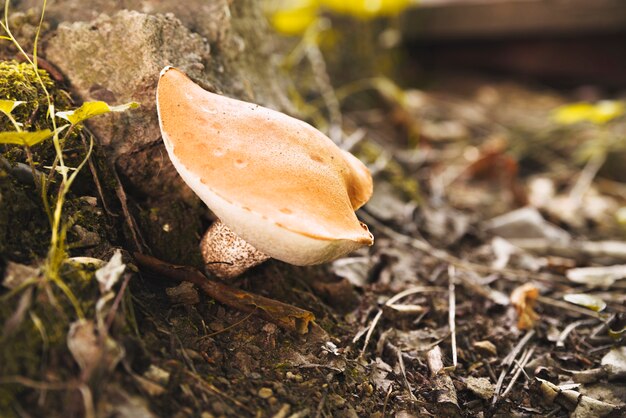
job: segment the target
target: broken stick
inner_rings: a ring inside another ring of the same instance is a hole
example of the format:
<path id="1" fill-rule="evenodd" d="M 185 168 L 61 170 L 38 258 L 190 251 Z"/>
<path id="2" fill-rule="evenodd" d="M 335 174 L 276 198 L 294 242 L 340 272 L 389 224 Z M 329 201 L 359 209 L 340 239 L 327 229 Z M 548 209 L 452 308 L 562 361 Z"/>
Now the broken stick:
<path id="1" fill-rule="evenodd" d="M 278 301 L 230 287 L 222 283 L 210 279 L 193 267 L 168 264 L 155 258 L 139 253 L 134 253 L 135 258 L 139 265 L 161 276 L 178 281 L 186 281 L 194 284 L 210 297 L 223 304 L 247 313 L 252 313 L 287 330 L 301 334 L 306 334 L 309 330 L 309 326 L 315 319 L 314 315 L 310 312 Z"/>

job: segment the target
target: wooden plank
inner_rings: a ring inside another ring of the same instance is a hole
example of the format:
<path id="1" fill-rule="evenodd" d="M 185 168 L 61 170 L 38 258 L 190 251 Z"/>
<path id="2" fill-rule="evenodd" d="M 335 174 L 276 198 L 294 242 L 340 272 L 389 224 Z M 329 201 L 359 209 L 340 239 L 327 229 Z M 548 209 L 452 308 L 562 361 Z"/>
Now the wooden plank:
<path id="1" fill-rule="evenodd" d="M 408 39 L 430 39 L 487 38 L 498 36 L 508 36 L 512 37 L 575 34 L 586 32 L 602 33 L 620 31 L 626 31 L 626 0 L 421 0 L 417 7 L 406 12 L 401 19 L 401 27 L 404 34 Z"/>

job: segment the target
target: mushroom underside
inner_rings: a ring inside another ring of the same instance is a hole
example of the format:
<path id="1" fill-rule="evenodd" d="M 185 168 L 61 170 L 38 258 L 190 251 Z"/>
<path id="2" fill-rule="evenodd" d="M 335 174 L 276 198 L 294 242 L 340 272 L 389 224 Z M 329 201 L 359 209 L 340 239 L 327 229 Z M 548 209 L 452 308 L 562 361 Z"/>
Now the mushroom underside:
<path id="1" fill-rule="evenodd" d="M 238 236 L 229 228 L 225 224 L 218 220 L 207 230 L 203 237 L 200 245 L 206 271 L 220 278 L 227 279 L 235 277 L 241 274 L 248 269 L 253 267 L 269 259 L 270 257 L 258 250 Z"/>

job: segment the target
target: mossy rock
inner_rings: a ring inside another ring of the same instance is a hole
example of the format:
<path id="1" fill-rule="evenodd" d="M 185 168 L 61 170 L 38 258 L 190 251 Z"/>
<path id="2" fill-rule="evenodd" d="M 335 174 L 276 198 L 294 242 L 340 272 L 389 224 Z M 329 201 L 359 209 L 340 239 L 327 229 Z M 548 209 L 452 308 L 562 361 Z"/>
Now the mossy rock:
<path id="1" fill-rule="evenodd" d="M 30 63 L 21 63 L 13 60 L 11 61 L 0 61 L 0 99 L 25 102 L 15 108 L 12 114 L 17 121 L 23 125 L 22 129 L 26 131 L 34 131 L 53 128 L 52 122 L 48 116 L 48 98 L 46 90 L 57 111 L 69 110 L 72 106 L 72 101 L 68 93 L 57 87 L 47 72 L 41 69 L 35 70 Z M 57 154 L 51 141 L 45 141 L 31 148 L 35 165 L 50 165 Z M 5 146 L 2 155 L 11 162 L 26 162 L 26 157 L 23 147 L 15 146 Z M 13 131 L 14 127 L 7 117 L 3 115 L 0 118 L 0 131 Z M 75 144 L 78 139 L 78 133 L 76 129 L 67 139 L 68 144 Z"/>

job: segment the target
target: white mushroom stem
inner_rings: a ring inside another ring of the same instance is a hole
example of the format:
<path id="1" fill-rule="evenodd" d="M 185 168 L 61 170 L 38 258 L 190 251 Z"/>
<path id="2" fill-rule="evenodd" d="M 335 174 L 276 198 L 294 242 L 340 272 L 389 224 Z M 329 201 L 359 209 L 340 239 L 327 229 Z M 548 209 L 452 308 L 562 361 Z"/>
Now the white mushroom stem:
<path id="1" fill-rule="evenodd" d="M 271 257 L 259 251 L 238 236 L 224 224 L 218 220 L 208 229 L 203 237 L 200 245 L 202 254 L 207 272 L 223 279 L 229 279 L 238 276 L 248 269 L 257 265 L 265 261 Z"/>

